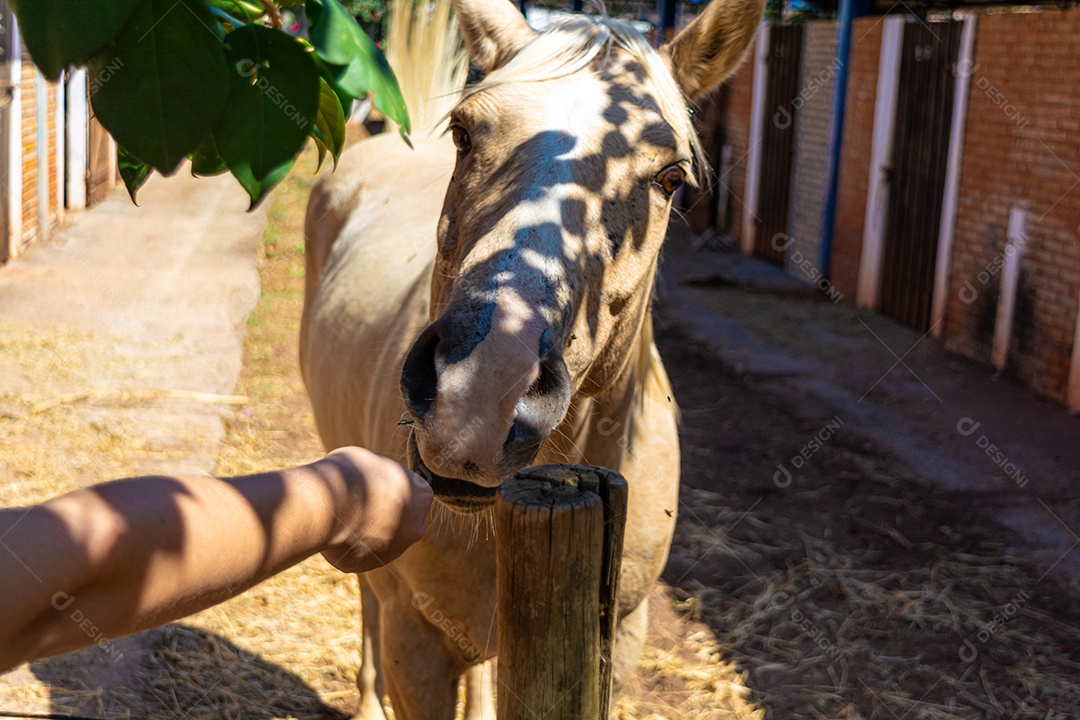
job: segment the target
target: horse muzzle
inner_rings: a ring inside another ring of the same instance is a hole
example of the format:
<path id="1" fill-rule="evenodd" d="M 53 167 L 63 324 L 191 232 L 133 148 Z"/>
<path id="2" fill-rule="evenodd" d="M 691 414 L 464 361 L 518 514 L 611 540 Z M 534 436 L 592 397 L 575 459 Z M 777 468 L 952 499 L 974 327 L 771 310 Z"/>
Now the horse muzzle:
<path id="1" fill-rule="evenodd" d="M 474 483 L 458 479 L 443 477 L 432 472 L 423 462 L 414 431 L 409 437 L 408 446 L 408 458 L 410 467 L 428 482 L 434 493 L 435 499 L 453 511 L 464 514 L 475 514 L 493 506 L 498 488 L 481 486 Z"/>

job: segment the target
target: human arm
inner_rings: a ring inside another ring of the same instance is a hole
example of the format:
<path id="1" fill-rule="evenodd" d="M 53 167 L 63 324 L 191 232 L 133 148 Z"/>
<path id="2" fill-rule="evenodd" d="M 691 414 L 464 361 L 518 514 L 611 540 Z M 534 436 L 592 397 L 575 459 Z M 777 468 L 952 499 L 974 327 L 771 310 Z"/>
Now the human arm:
<path id="1" fill-rule="evenodd" d="M 0 672 L 31 659 L 61 653 L 95 642 L 97 637 L 113 638 L 159 625 L 219 603 L 321 550 L 338 569 L 359 573 L 393 560 L 423 535 L 432 494 L 425 482 L 397 463 L 364 450 L 351 448 L 298 468 L 232 479 L 188 477 L 146 477 L 112 482 L 79 490 L 27 509 L 0 510 L 0 662 Z M 93 636 L 72 616 L 76 609 L 98 631 Z"/>

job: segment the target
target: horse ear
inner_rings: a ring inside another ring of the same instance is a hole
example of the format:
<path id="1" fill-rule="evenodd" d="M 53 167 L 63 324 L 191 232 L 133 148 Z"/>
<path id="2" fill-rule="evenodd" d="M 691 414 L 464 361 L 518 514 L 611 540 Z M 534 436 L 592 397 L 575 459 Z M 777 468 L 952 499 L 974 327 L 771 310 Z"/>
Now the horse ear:
<path id="1" fill-rule="evenodd" d="M 454 5 L 463 36 L 473 62 L 485 74 L 506 63 L 534 38 L 536 33 L 527 23 L 521 12 L 508 0 L 455 0 Z"/>
<path id="2" fill-rule="evenodd" d="M 670 42 L 660 49 L 670 60 L 675 77 L 688 100 L 693 100 L 715 87 L 729 77 L 741 63 L 761 21 L 765 6 L 764 0 L 712 0 L 705 10 L 687 27 Z"/>

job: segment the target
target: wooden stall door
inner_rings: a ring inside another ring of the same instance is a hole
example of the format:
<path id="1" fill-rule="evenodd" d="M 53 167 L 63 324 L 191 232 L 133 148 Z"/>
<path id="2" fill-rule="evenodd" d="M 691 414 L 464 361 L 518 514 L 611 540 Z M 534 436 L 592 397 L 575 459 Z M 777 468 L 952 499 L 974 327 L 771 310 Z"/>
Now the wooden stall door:
<path id="1" fill-rule="evenodd" d="M 890 195 L 885 226 L 881 311 L 906 325 L 922 331 L 929 331 L 939 231 L 946 175 L 954 97 L 955 76 L 963 22 L 926 23 L 918 21 L 906 23 L 904 29 L 892 157 L 890 165 Z"/>
<path id="2" fill-rule="evenodd" d="M 115 186 L 116 182 L 116 175 L 115 146 L 111 138 L 94 116 L 90 118 L 89 129 L 87 195 L 88 206 L 92 206 L 104 200 Z"/>
<path id="3" fill-rule="evenodd" d="M 774 237 L 787 235 L 796 117 L 795 100 L 799 93 L 799 75 L 804 25 L 774 25 L 770 27 L 768 56 L 766 60 L 767 73 L 764 124 L 762 132 L 760 190 L 758 210 L 759 225 L 755 243 L 755 254 L 773 263 L 783 265 L 786 241 L 774 242 Z"/>

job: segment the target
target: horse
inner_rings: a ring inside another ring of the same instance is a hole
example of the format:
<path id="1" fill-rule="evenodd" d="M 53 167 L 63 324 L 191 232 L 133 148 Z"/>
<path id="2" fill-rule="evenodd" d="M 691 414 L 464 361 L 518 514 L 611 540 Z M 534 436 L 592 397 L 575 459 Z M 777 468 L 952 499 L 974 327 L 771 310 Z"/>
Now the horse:
<path id="1" fill-rule="evenodd" d="M 430 482 L 436 496 L 428 535 L 394 562 L 362 577 L 363 641 L 359 686 L 362 720 L 383 719 L 383 688 L 400 720 L 448 720 L 454 716 L 459 681 L 466 678 L 468 718 L 493 717 L 490 690 L 480 675 L 496 649 L 493 501 L 503 479 L 534 463 L 572 463 L 610 467 L 626 477 L 630 491 L 613 662 L 616 688 L 627 682 L 645 639 L 648 595 L 666 563 L 678 506 L 679 458 L 676 403 L 653 339 L 651 308 L 655 275 L 675 192 L 704 171 L 688 104 L 720 84 L 740 64 L 763 16 L 764 0 L 715 0 L 680 34 L 656 50 L 628 22 L 576 14 L 537 33 L 508 0 L 453 0 L 453 11 L 471 63 L 471 83 L 454 95 L 443 133 L 417 134 L 413 150 L 392 133 L 360 142 L 345 153 L 335 174 L 323 176 L 312 191 L 305 223 L 306 282 L 301 337 L 301 368 L 324 446 L 361 445 L 407 463 Z"/>

